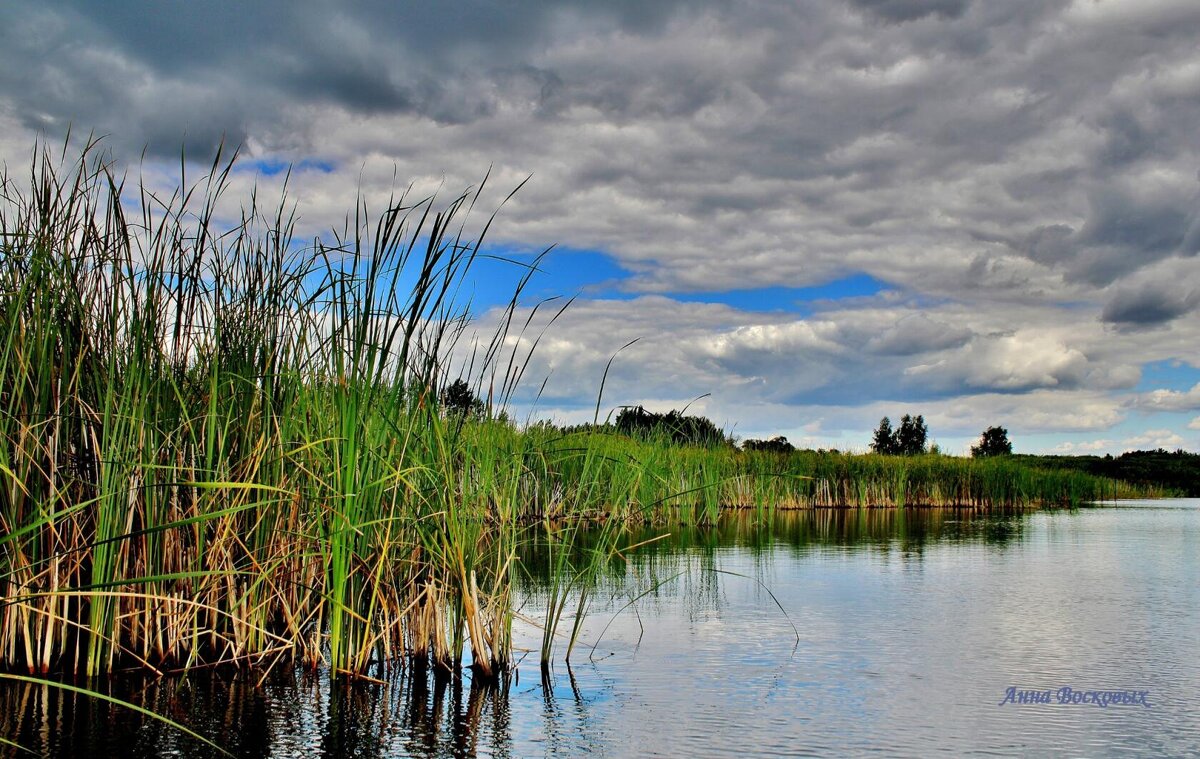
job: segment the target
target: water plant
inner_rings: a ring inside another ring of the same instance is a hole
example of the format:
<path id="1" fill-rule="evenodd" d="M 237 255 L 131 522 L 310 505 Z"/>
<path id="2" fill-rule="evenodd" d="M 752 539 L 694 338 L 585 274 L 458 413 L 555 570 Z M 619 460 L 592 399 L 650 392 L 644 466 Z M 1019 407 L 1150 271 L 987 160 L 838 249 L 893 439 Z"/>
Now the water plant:
<path id="1" fill-rule="evenodd" d="M 331 244 L 296 245 L 286 199 L 268 214 L 255 196 L 232 224 L 216 211 L 237 157 L 218 155 L 198 182 L 186 183 L 165 198 L 141 186 L 134 200 L 93 142 L 74 163 L 40 147 L 25 188 L 7 174 L 2 179 L 0 283 L 0 477 L 0 585 L 0 665 L 36 673 L 62 669 L 92 676 L 131 664 L 161 670 L 294 658 L 353 676 L 408 652 L 430 652 L 447 667 L 462 661 L 462 629 L 467 629 L 478 669 L 490 674 L 507 662 L 504 611 L 512 534 L 483 528 L 485 513 L 463 502 L 458 482 L 463 453 L 461 428 L 444 420 L 436 394 L 468 319 L 454 296 L 486 233 L 466 239 L 466 219 L 480 189 L 438 206 L 436 198 L 393 197 L 377 216 L 361 200 Z M 500 363 L 501 336 L 493 336 L 475 369 L 480 379 Z M 514 377 L 501 376 L 500 407 Z"/>
<path id="2" fill-rule="evenodd" d="M 361 198 L 329 241 L 298 242 L 287 196 L 267 205 L 254 193 L 239 214 L 222 210 L 237 155 L 219 155 L 193 180 L 183 160 L 179 187 L 164 193 L 128 186 L 91 141 L 76 160 L 41 145 L 26 180 L 0 179 L 0 669 L 30 673 L 66 672 L 94 676 L 130 667 L 156 672 L 297 662 L 351 679 L 414 660 L 448 673 L 468 665 L 486 679 L 510 667 L 516 556 L 542 525 L 564 555 L 593 522 L 616 534 L 622 524 L 711 525 L 729 508 L 754 508 L 763 519 L 784 508 L 943 505 L 989 508 L 1031 503 L 1067 504 L 1134 491 L 1078 471 L 1043 469 L 1006 457 L 972 460 L 932 455 L 900 457 L 803 451 L 742 451 L 708 433 L 706 445 L 681 445 L 682 412 L 666 427 L 627 429 L 599 422 L 604 378 L 592 426 L 568 432 L 546 425 L 513 426 L 503 414 L 528 362 L 514 351 L 538 339 L 506 340 L 536 323 L 518 304 L 527 270 L 491 334 L 475 335 L 460 294 L 492 221 L 470 226 L 483 186 L 445 200 L 396 194 L 374 212 Z M 568 657 L 588 608 L 589 574 L 562 575 L 546 619 L 545 662 L 569 599 L 575 605 Z M 441 401 L 460 378 L 479 402 L 448 411 Z M 592 572 L 610 553 L 597 547 Z"/>

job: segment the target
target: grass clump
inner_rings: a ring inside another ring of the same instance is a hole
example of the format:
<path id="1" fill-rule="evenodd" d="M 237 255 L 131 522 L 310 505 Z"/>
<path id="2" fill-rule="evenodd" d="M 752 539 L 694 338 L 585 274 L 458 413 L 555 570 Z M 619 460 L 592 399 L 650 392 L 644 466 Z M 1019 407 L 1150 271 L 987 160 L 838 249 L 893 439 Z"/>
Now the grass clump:
<path id="1" fill-rule="evenodd" d="M 332 243 L 296 244 L 286 201 L 266 213 L 254 196 L 233 225 L 218 223 L 218 207 L 235 159 L 219 155 L 200 180 L 162 197 L 141 186 L 130 192 L 91 143 L 73 164 L 41 147 L 23 186 L 6 174 L 0 181 L 0 525 L 0 667 L 34 672 L 67 671 L 93 675 L 127 666 L 169 669 L 289 658 L 352 674 L 410 652 L 449 667 L 461 661 L 469 638 L 475 667 L 488 674 L 504 667 L 508 656 L 504 606 L 513 535 L 483 528 L 455 484 L 462 452 L 461 425 L 448 424 L 436 402 L 448 359 L 467 322 L 453 298 L 483 239 L 464 238 L 465 219 L 479 192 L 445 202 L 398 196 L 374 216 L 360 200 Z M 495 370 L 501 335 L 481 347 L 476 377 Z"/>

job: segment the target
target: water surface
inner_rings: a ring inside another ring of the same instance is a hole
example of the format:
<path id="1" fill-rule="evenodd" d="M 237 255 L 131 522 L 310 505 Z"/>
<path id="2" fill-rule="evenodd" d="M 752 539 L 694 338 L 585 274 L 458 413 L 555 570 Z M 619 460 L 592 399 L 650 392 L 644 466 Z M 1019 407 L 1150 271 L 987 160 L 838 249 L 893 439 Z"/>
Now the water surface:
<path id="1" fill-rule="evenodd" d="M 562 663 L 563 642 L 548 680 L 538 674 L 539 630 L 518 621 L 518 643 L 532 650 L 504 689 L 405 675 L 389 685 L 330 686 L 328 679 L 286 672 L 152 681 L 121 680 L 107 685 L 114 692 L 187 724 L 239 756 L 638 756 L 957 755 L 1186 756 L 1200 750 L 1200 499 L 1120 503 L 1076 510 L 983 515 L 951 510 L 853 510 L 731 515 L 716 528 L 649 529 L 626 536 L 627 544 L 670 534 L 606 564 L 570 668 Z M 0 689 L 0 733 L 48 755 L 204 756 L 204 747 L 138 715 L 44 687 Z M 1145 690 L 1148 706 L 1002 702 L 1009 687 L 1038 691 Z M 539 618 L 548 585 L 544 550 L 527 553 L 521 615 Z"/>

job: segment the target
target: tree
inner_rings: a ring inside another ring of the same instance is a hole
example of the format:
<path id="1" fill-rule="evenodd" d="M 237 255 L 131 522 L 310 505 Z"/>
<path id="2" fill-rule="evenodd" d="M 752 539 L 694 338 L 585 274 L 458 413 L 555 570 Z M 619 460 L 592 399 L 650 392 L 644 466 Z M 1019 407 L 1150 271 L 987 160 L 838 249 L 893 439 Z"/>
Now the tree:
<path id="1" fill-rule="evenodd" d="M 1012 445 L 1008 438 L 1007 430 L 999 426 L 994 426 L 986 429 L 982 434 L 978 445 L 971 448 L 972 457 L 981 457 L 1001 455 L 1010 455 L 1012 451 Z"/>
<path id="2" fill-rule="evenodd" d="M 907 414 L 902 417 L 901 424 L 895 435 L 895 444 L 896 452 L 902 455 L 918 455 L 925 452 L 928 431 L 922 415 L 914 417 Z"/>
<path id="3" fill-rule="evenodd" d="M 928 430 L 922 415 L 913 416 L 906 414 L 902 417 L 900 427 L 894 430 L 888 417 L 883 418 L 875 432 L 871 446 L 876 453 L 890 455 L 917 455 L 926 452 Z"/>
<path id="4" fill-rule="evenodd" d="M 619 413 L 615 421 L 615 426 L 618 431 L 631 436 L 664 438 L 675 444 L 688 444 L 708 446 L 722 445 L 729 442 L 724 432 L 705 416 L 685 416 L 682 411 L 672 410 L 664 414 L 647 411 L 643 406 L 624 407 Z"/>
<path id="5" fill-rule="evenodd" d="M 463 416 L 480 416 L 483 411 L 483 403 L 474 395 L 466 381 L 460 378 L 444 389 L 441 394 L 441 403 L 448 413 Z"/>
<path id="6" fill-rule="evenodd" d="M 885 416 L 881 420 L 874 434 L 871 446 L 875 453 L 883 455 L 891 455 L 897 453 L 896 446 L 896 441 L 889 418 Z"/>
<path id="7" fill-rule="evenodd" d="M 769 440 L 748 439 L 742 444 L 743 449 L 749 451 L 755 451 L 775 453 L 791 453 L 796 449 L 788 440 L 785 436 L 778 436 Z"/>

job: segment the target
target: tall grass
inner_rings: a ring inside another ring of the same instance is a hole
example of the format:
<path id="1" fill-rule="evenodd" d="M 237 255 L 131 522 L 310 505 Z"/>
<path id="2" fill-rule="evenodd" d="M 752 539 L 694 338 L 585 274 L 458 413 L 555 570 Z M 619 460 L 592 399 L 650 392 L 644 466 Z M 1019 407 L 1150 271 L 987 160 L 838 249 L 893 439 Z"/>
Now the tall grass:
<path id="1" fill-rule="evenodd" d="M 730 446 L 681 446 L 659 438 L 632 438 L 603 428 L 565 434 L 544 426 L 530 428 L 520 433 L 528 447 L 541 451 L 547 466 L 537 486 L 557 494 L 559 503 L 571 505 L 570 513 L 655 523 L 712 524 L 721 511 L 731 508 L 765 511 L 790 508 L 942 506 L 976 508 L 1004 508 L 1038 506 L 1072 506 L 1105 498 L 1153 495 L 1153 489 L 1132 486 L 1070 470 L 1043 468 L 1006 457 L 970 459 L 932 454 L 912 457 L 808 451 L 781 453 L 740 451 Z"/>
<path id="2" fill-rule="evenodd" d="M 286 197 L 268 207 L 255 194 L 232 222 L 222 210 L 236 156 L 218 156 L 197 180 L 189 181 L 182 161 L 180 189 L 166 195 L 124 186 L 93 144 L 76 161 L 39 147 L 26 180 L 0 179 L 0 668 L 33 673 L 64 671 L 92 676 L 128 667 L 158 671 L 296 661 L 353 677 L 409 658 L 448 671 L 468 664 L 487 677 L 510 665 L 517 548 L 537 537 L 530 524 L 546 525 L 563 556 L 581 531 L 561 520 L 712 524 L 722 509 L 927 504 L 984 507 L 1031 503 L 1070 503 L 1119 493 L 1114 484 L 1069 471 L 1044 471 L 1011 462 L 815 454 L 745 454 L 728 447 L 690 448 L 595 429 L 569 434 L 542 425 L 520 430 L 497 419 L 528 358 L 505 353 L 523 279 L 493 335 L 471 343 L 467 315 L 456 299 L 491 223 L 466 233 L 479 190 L 449 199 L 394 197 L 375 213 L 361 199 L 329 242 L 298 243 Z M 476 389 L 489 388 L 486 412 L 479 418 L 445 413 L 437 401 L 453 367 L 466 362 Z M 575 602 L 572 642 L 588 605 L 588 576 L 562 576 L 547 634 L 552 636 L 569 597 Z"/>
<path id="3" fill-rule="evenodd" d="M 201 179 L 163 198 L 142 187 L 131 194 L 91 144 L 75 164 L 41 147 L 24 186 L 5 174 L 2 186 L 0 296 L 3 329 L 0 348 L 0 584 L 0 662 L 5 668 L 97 674 L 127 665 L 170 669 L 295 657 L 350 674 L 415 651 L 449 667 L 462 661 L 465 629 L 476 668 L 491 674 L 508 660 L 505 601 L 513 535 L 484 528 L 479 512 L 453 488 L 462 454 L 461 426 L 447 425 L 435 401 L 451 352 L 463 334 L 467 317 L 453 299 L 483 240 L 463 235 L 476 191 L 445 203 L 394 197 L 376 216 L 360 201 L 332 243 L 296 244 L 286 200 L 266 214 L 255 196 L 233 224 L 220 224 L 218 210 L 234 161 L 219 155 Z M 485 346 L 475 372 L 495 376 L 501 338 Z"/>

